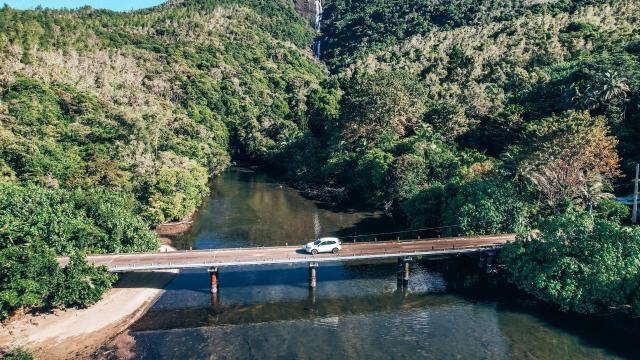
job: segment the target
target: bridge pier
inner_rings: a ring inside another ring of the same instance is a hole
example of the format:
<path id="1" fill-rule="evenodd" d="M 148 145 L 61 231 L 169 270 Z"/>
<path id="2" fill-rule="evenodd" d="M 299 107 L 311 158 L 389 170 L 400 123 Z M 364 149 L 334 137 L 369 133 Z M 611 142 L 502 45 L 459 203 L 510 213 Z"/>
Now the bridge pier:
<path id="1" fill-rule="evenodd" d="M 219 311 L 220 309 L 220 303 L 219 294 L 216 292 L 212 292 L 211 295 L 211 308 L 215 311 Z"/>
<path id="2" fill-rule="evenodd" d="M 485 253 L 481 253 L 478 258 L 478 265 L 479 269 L 483 270 L 486 269 L 487 259 L 486 260 L 486 255 Z"/>
<path id="3" fill-rule="evenodd" d="M 412 261 L 412 257 L 403 257 L 398 259 L 397 283 L 398 290 L 402 289 L 404 290 L 408 289 L 408 284 L 410 276 L 410 264 Z"/>
<path id="4" fill-rule="evenodd" d="M 314 287 L 309 287 L 309 291 L 308 298 L 311 306 L 315 306 L 317 301 L 316 290 L 316 288 Z"/>
<path id="5" fill-rule="evenodd" d="M 494 264 L 495 253 L 493 252 L 489 252 L 487 253 L 486 262 L 486 272 L 488 273 L 492 273 L 493 271 L 493 262 Z"/>
<path id="6" fill-rule="evenodd" d="M 208 270 L 210 277 L 211 289 L 211 293 L 213 294 L 217 294 L 218 292 L 218 267 L 210 267 Z"/>
<path id="7" fill-rule="evenodd" d="M 310 262 L 309 265 L 309 286 L 312 290 L 316 288 L 316 270 L 318 266 L 318 262 Z"/>
<path id="8" fill-rule="evenodd" d="M 486 273 L 492 273 L 493 271 L 493 264 L 495 259 L 496 253 L 492 251 L 491 251 L 480 254 L 479 258 L 478 263 L 479 268 L 486 271 Z"/>

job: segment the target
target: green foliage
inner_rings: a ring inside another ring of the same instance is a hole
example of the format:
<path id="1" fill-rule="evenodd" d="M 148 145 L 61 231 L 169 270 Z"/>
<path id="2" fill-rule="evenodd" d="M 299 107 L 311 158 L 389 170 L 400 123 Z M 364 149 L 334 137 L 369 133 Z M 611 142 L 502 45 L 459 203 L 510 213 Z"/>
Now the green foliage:
<path id="1" fill-rule="evenodd" d="M 565 12 L 571 13 L 587 5 L 600 2 L 591 0 L 571 1 L 567 0 L 546 2 L 542 4 L 530 2 L 495 1 L 487 3 L 467 0 L 457 0 L 441 2 L 426 0 L 329 0 L 324 7 L 325 24 L 322 37 L 328 39 L 323 44 L 322 56 L 334 68 L 342 67 L 377 50 L 388 48 L 414 36 L 423 36 L 436 31 L 445 31 L 464 26 L 479 25 L 487 23 L 504 21 L 531 14 L 555 14 Z"/>
<path id="2" fill-rule="evenodd" d="M 639 286 L 635 293 L 633 298 L 632 300 L 632 304 L 634 311 L 636 315 L 640 315 L 640 286 Z M 640 283 L 640 280 L 638 280 L 638 283 Z"/>
<path id="3" fill-rule="evenodd" d="M 54 255 L 73 255 L 79 251 L 93 253 L 157 250 L 159 240 L 149 229 L 160 222 L 183 219 L 194 212 L 208 193 L 209 178 L 229 166 L 231 153 L 244 160 L 259 161 L 281 158 L 301 142 L 309 126 L 307 103 L 316 116 L 314 126 L 324 127 L 319 117 L 337 116 L 338 86 L 329 91 L 319 86 L 326 73 L 305 49 L 315 35 L 305 20 L 296 15 L 289 1 L 227 0 L 173 2 L 150 10 L 121 13 L 89 9 L 16 11 L 7 6 L 0 9 L 0 210 L 0 250 L 13 258 L 21 256 L 23 261 L 14 261 L 0 280 L 7 289 L 2 305 L 2 318 L 17 307 L 82 306 L 95 302 L 113 280 L 101 269 L 94 269 L 75 257 L 71 265 L 60 273 L 30 273 L 52 263 Z M 50 295 L 54 290 L 33 285 L 36 275 L 57 287 L 57 276 L 67 280 L 54 300 Z M 40 265 L 33 256 L 36 248 L 45 255 Z M 324 103 L 324 99 L 333 99 L 333 105 Z"/>
<path id="4" fill-rule="evenodd" d="M 471 180 L 458 183 L 450 183 L 446 186 L 437 183 L 420 191 L 413 196 L 402 202 L 400 206 L 410 219 L 412 227 L 439 229 L 446 236 L 492 234 L 513 232 L 525 226 L 532 212 L 531 206 L 526 204 L 512 182 L 499 178 L 476 178 Z"/>
<path id="5" fill-rule="evenodd" d="M 46 307 L 51 299 L 51 295 L 56 289 L 62 278 L 61 271 L 55 259 L 54 252 L 43 246 L 13 246 L 0 249 L 0 318 L 4 318 L 20 307 Z"/>
<path id="6" fill-rule="evenodd" d="M 447 199 L 442 211 L 443 226 L 460 225 L 453 227 L 449 227 L 444 230 L 445 235 L 473 235 L 507 233 L 513 232 L 525 226 L 529 216 L 529 210 L 512 182 L 496 178 L 494 179 L 478 179 L 463 183 L 456 189 L 453 197 Z"/>
<path id="7" fill-rule="evenodd" d="M 422 190 L 415 195 L 400 204 L 403 211 L 411 221 L 411 226 L 416 229 L 423 228 L 437 229 L 441 227 L 443 223 L 442 216 L 442 211 L 448 195 L 444 186 L 440 184 L 434 184 L 434 185 Z"/>
<path id="8" fill-rule="evenodd" d="M 181 220 L 194 213 L 201 201 L 209 192 L 207 181 L 208 174 L 204 168 L 196 164 L 191 164 L 185 168 L 181 168 L 165 166 L 158 170 L 156 176 L 151 179 L 144 185 L 145 193 L 150 195 L 148 202 L 150 205 L 145 215 L 153 223 L 161 223 L 170 220 Z"/>
<path id="9" fill-rule="evenodd" d="M 583 313 L 594 313 L 632 304 L 640 286 L 638 281 L 640 272 L 640 228 L 625 228 L 617 223 L 599 219 L 593 220 L 589 215 L 570 212 L 550 217 L 538 225 L 540 235 L 532 238 L 525 233 L 521 234 L 517 241 L 504 247 L 499 259 L 506 267 L 509 280 L 538 299 L 556 304 L 562 309 Z"/>
<path id="10" fill-rule="evenodd" d="M 3 355 L 3 359 L 8 360 L 33 360 L 34 358 L 32 354 L 25 350 L 18 348 L 17 349 L 13 349 L 8 352 L 9 353 L 1 354 Z"/>
<path id="11" fill-rule="evenodd" d="M 355 177 L 352 187 L 361 194 L 366 194 L 368 203 L 379 203 L 384 200 L 385 187 L 386 183 L 386 176 L 393 160 L 392 155 L 379 149 L 375 149 L 365 152 L 357 159 L 354 173 Z"/>
<path id="12" fill-rule="evenodd" d="M 594 208 L 595 215 L 603 219 L 614 222 L 621 222 L 627 219 L 629 219 L 631 211 L 628 205 L 626 205 L 611 199 L 604 199 L 600 201 Z"/>
<path id="13" fill-rule="evenodd" d="M 46 189 L 35 185 L 0 183 L 0 318 L 4 318 L 20 307 L 47 308 L 53 306 L 82 306 L 95 302 L 115 279 L 104 270 L 87 265 L 79 255 L 74 255 L 79 250 L 97 253 L 106 252 L 150 251 L 158 249 L 158 237 L 148 229 L 148 225 L 135 211 L 136 201 L 123 194 L 100 188 L 85 191 L 79 190 Z M 61 271 L 54 256 L 73 254 L 71 266 Z"/>
<path id="14" fill-rule="evenodd" d="M 340 108 L 342 120 L 344 126 L 342 132 L 346 140 L 353 143 L 363 140 L 370 144 L 377 144 L 395 133 L 399 136 L 403 136 L 419 123 L 425 107 L 423 99 L 427 91 L 418 83 L 416 78 L 407 72 L 397 71 L 381 71 L 374 74 L 358 73 L 353 75 L 345 86 L 345 91 Z"/>
<path id="15" fill-rule="evenodd" d="M 124 195 L 107 191 L 103 189 L 96 189 L 85 192 L 80 190 L 70 192 L 62 190 L 46 189 L 34 185 L 0 184 L 0 249 L 16 246 L 38 246 L 43 245 L 53 250 L 59 255 L 72 253 L 77 249 L 96 253 L 107 252 L 151 251 L 158 248 L 158 238 L 149 230 L 147 225 L 131 207 L 136 203 Z"/>
<path id="16" fill-rule="evenodd" d="M 112 283 L 116 280 L 116 275 L 109 273 L 106 267 L 95 267 L 87 263 L 83 254 L 76 253 L 71 256 L 69 264 L 62 271 L 62 280 L 59 284 L 58 288 L 53 295 L 52 305 L 59 307 L 84 307 L 96 303 L 101 297 L 104 292 L 110 288 Z"/>
<path id="17" fill-rule="evenodd" d="M 17 309 L 22 307 L 46 309 L 52 307 L 86 306 L 97 302 L 105 291 L 109 289 L 115 280 L 115 275 L 108 273 L 107 268 L 98 268 L 88 265 L 83 255 L 75 252 L 71 257 L 71 263 L 65 268 L 61 270 L 55 258 L 55 253 L 44 246 L 14 246 L 0 249 L 0 317 L 4 318 Z"/>

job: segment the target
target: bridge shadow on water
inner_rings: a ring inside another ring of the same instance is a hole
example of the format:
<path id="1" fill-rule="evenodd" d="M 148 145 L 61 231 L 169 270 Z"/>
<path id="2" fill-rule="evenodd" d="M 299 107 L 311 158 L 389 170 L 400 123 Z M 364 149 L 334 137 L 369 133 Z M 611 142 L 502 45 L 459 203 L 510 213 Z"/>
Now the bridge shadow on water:
<path id="1" fill-rule="evenodd" d="M 383 317 L 387 314 L 401 313 L 406 315 L 425 313 L 463 314 L 462 322 L 468 311 L 485 313 L 496 319 L 495 325 L 475 324 L 469 326 L 481 329 L 485 326 L 495 326 L 514 354 L 523 354 L 530 350 L 522 347 L 540 341 L 539 353 L 554 359 L 553 344 L 549 343 L 557 334 L 570 335 L 574 340 L 562 339 L 569 344 L 573 341 L 583 346 L 605 349 L 608 355 L 626 358 L 639 358 L 635 344 L 640 326 L 637 319 L 622 315 L 599 317 L 561 313 L 552 308 L 537 303 L 525 295 L 479 270 L 475 259 L 463 257 L 453 261 L 418 261 L 415 269 L 439 275 L 446 284 L 446 290 L 425 291 L 416 286 L 418 281 L 424 281 L 423 277 L 412 277 L 413 286 L 408 289 L 395 289 L 365 293 L 357 289 L 340 293 L 329 293 L 333 283 L 353 288 L 353 282 L 363 280 L 377 281 L 389 285 L 395 281 L 396 264 L 392 262 L 370 264 L 322 265 L 318 271 L 318 289 L 314 291 L 307 288 L 307 268 L 299 266 L 269 267 L 244 267 L 220 271 L 220 291 L 217 296 L 211 297 L 206 271 L 183 271 L 166 289 L 170 293 L 196 292 L 201 300 L 206 299 L 206 305 L 200 303 L 190 306 L 178 299 L 178 305 L 153 307 L 129 329 L 134 332 L 158 331 L 234 325 L 245 325 L 287 321 L 319 321 L 336 317 Z M 251 289 L 275 286 L 277 291 L 297 293 L 275 298 L 252 298 L 244 302 L 237 299 L 239 293 L 235 289 Z"/>
<path id="2" fill-rule="evenodd" d="M 246 266 L 219 268 L 219 283 L 221 288 L 242 288 L 258 286 L 285 285 L 289 287 L 308 288 L 308 267 L 304 265 L 267 265 L 263 266 Z M 321 263 L 317 271 L 318 282 L 346 281 L 351 275 L 360 279 L 379 279 L 384 276 L 395 276 L 396 266 L 395 260 L 382 260 L 374 263 L 363 264 L 355 262 L 348 265 Z M 210 290 L 210 281 L 207 269 L 188 269 L 181 271 L 171 283 L 166 286 L 167 291 L 189 290 L 209 294 Z M 127 273 L 122 279 L 128 281 L 120 281 L 113 286 L 117 288 L 142 288 L 147 287 L 148 279 L 159 274 L 174 275 L 174 273 L 161 271 L 152 273 L 148 272 Z M 134 281 L 129 280 L 130 276 Z"/>
<path id="3" fill-rule="evenodd" d="M 332 316 L 342 316 L 381 313 L 400 310 L 409 311 L 414 308 L 431 307 L 429 308 L 455 306 L 456 301 L 449 296 L 437 296 L 427 297 L 398 291 L 392 294 L 366 296 L 331 298 L 318 298 L 310 294 L 308 298 L 277 301 L 266 303 L 224 305 L 224 296 L 208 307 L 200 307 L 177 309 L 152 309 L 131 327 L 131 331 L 148 331 L 177 329 L 219 325 L 255 324 L 278 321 L 308 320 Z"/>

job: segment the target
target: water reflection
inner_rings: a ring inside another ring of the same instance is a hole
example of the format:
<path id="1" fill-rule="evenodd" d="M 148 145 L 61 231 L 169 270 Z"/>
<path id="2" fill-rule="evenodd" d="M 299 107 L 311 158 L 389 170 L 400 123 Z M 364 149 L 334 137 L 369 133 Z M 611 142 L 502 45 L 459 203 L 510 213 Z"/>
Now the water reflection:
<path id="1" fill-rule="evenodd" d="M 149 311 L 131 327 L 136 357 L 143 359 L 420 359 L 592 359 L 636 357 L 634 337 L 607 330 L 597 321 L 524 307 L 509 293 L 479 269 L 477 259 L 461 257 L 456 259 L 431 260 L 419 259 L 411 265 L 411 275 L 407 287 L 398 291 L 396 262 L 321 264 L 317 272 L 317 287 L 314 293 L 308 286 L 308 268 L 304 266 L 254 266 L 221 268 L 219 272 L 219 293 L 212 299 L 206 271 L 189 270 L 181 273 Z M 302 197 L 295 191 L 281 186 L 263 174 L 237 169 L 227 173 L 216 182 L 211 199 L 199 214 L 192 232 L 178 239 L 181 247 L 210 248 L 240 246 L 267 246 L 294 243 L 320 235 L 389 231 L 389 225 L 378 212 L 334 212 Z"/>
<path id="2" fill-rule="evenodd" d="M 206 205 L 198 215 L 190 232 L 177 238 L 175 242 L 180 249 L 187 249 L 192 246 L 199 249 L 240 246 L 268 246 L 300 244 L 316 237 L 340 234 L 342 236 L 391 231 L 396 226 L 379 212 L 338 211 L 320 207 L 317 202 L 305 198 L 295 190 L 282 185 L 263 173 L 241 168 L 234 168 L 217 178 L 212 186 L 212 193 Z"/>

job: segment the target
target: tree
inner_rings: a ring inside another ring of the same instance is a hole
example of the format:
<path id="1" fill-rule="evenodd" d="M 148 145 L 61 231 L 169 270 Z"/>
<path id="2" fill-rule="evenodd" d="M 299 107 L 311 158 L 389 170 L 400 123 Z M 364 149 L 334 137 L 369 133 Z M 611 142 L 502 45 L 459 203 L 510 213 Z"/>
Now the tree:
<path id="1" fill-rule="evenodd" d="M 527 180 L 540 195 L 542 202 L 554 211 L 559 211 L 571 204 L 585 206 L 590 203 L 596 203 L 606 195 L 602 193 L 611 180 L 619 175 L 619 157 L 616 150 L 617 139 L 610 135 L 603 117 L 592 117 L 586 112 L 567 112 L 560 117 L 554 116 L 529 125 L 521 141 L 523 152 L 517 174 Z"/>
<path id="2" fill-rule="evenodd" d="M 605 105 L 619 105 L 624 104 L 627 100 L 627 96 L 630 90 L 627 79 L 621 76 L 615 71 L 607 71 L 602 74 L 597 75 L 591 84 L 587 85 L 585 91 L 580 91 L 579 87 L 574 88 L 576 92 L 574 99 L 577 103 L 589 109 L 593 109 Z"/>
<path id="3" fill-rule="evenodd" d="M 538 225 L 539 235 L 533 235 L 528 230 L 520 233 L 516 241 L 503 247 L 499 260 L 505 267 L 509 281 L 528 293 L 543 301 L 555 304 L 561 309 L 584 313 L 594 313 L 631 305 L 640 290 L 640 227 L 625 228 L 615 222 L 599 219 L 594 220 L 586 213 L 569 212 L 548 217 Z"/>
<path id="4" fill-rule="evenodd" d="M 425 122 L 431 124 L 436 132 L 440 134 L 446 139 L 453 140 L 469 131 L 470 123 L 466 116 L 462 107 L 457 103 L 449 101 L 434 101 L 429 104 L 424 117 Z"/>
<path id="5" fill-rule="evenodd" d="M 446 201 L 448 195 L 444 186 L 437 183 L 423 189 L 416 194 L 401 203 L 401 209 L 409 219 L 412 228 L 431 228 L 436 229 L 442 227 L 442 209 Z"/>
<path id="6" fill-rule="evenodd" d="M 364 152 L 358 159 L 354 173 L 354 179 L 351 186 L 364 198 L 370 203 L 378 205 L 385 202 L 388 189 L 386 187 L 388 172 L 392 164 L 393 156 L 379 149 L 375 149 Z"/>
<path id="7" fill-rule="evenodd" d="M 13 246 L 0 250 L 0 318 L 5 318 L 18 308 L 32 308 L 45 307 L 49 304 L 50 296 L 56 289 L 61 279 L 62 275 L 52 251 L 42 246 Z"/>
<path id="8" fill-rule="evenodd" d="M 492 178 L 486 179 L 479 178 L 457 185 L 451 185 L 449 191 L 450 195 L 446 200 L 442 208 L 443 233 L 447 235 L 474 235 L 507 233 L 514 232 L 527 225 L 530 210 L 525 203 L 512 182 L 499 178 Z"/>
<path id="9" fill-rule="evenodd" d="M 93 304 L 99 300 L 104 292 L 111 288 L 111 284 L 116 280 L 116 275 L 109 273 L 106 267 L 95 267 L 87 263 L 85 256 L 79 252 L 75 252 L 70 258 L 70 262 L 62 271 L 62 280 L 56 290 L 53 294 L 52 305 L 59 307 L 84 307 Z"/>
<path id="10" fill-rule="evenodd" d="M 390 131 L 401 137 L 411 131 L 421 121 L 425 108 L 425 100 L 426 91 L 423 86 L 418 83 L 414 76 L 402 71 L 379 71 L 372 74 L 359 72 L 352 75 L 347 84 L 340 108 L 342 120 L 344 124 L 343 136 L 348 142 L 353 143 L 363 139 L 371 145 L 375 145 L 383 133 Z"/>

